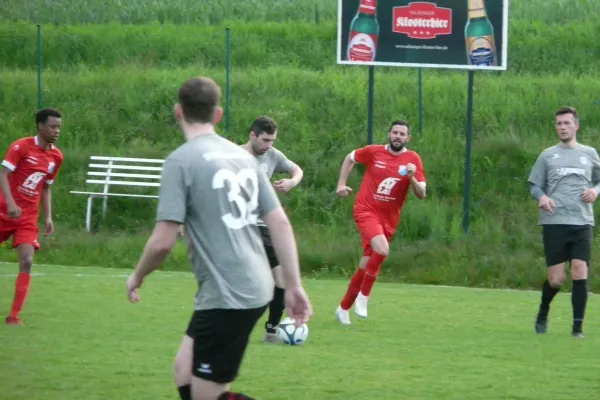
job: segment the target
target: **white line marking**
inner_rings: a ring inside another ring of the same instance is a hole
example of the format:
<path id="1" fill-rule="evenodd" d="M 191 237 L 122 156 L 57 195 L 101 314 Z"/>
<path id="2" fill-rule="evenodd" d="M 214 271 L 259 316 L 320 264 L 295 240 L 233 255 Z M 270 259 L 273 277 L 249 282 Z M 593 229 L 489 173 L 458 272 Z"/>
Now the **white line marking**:
<path id="1" fill-rule="evenodd" d="M 95 266 L 74 266 L 47 264 L 36 264 L 33 266 L 65 269 L 64 273 L 51 274 L 45 273 L 33 273 L 32 276 L 49 276 L 70 275 L 73 269 L 77 269 L 117 271 L 127 271 L 126 273 L 116 274 L 96 274 L 92 273 L 88 274 L 80 273 L 76 273 L 72 274 L 77 277 L 121 278 L 127 278 L 133 269 L 130 270 L 122 268 Z M 382 284 L 389 284 L 419 288 L 438 289 L 455 289 L 462 290 L 485 291 L 514 292 L 523 293 L 540 293 L 542 290 L 532 289 L 494 288 L 486 288 L 445 285 L 430 285 L 403 283 L 386 282 Z M 192 272 L 176 271 L 163 271 L 157 270 L 150 275 L 150 279 L 156 277 L 193 278 Z M 17 274 L 13 273 L 11 274 L 0 274 L 0 278 L 15 278 Z M 307 278 L 308 281 L 340 281 L 340 279 L 311 279 Z M 16 267 L 18 266 L 14 263 L 0 261 L 0 265 L 8 265 Z M 596 294 L 588 291 L 588 295 L 595 296 Z"/>

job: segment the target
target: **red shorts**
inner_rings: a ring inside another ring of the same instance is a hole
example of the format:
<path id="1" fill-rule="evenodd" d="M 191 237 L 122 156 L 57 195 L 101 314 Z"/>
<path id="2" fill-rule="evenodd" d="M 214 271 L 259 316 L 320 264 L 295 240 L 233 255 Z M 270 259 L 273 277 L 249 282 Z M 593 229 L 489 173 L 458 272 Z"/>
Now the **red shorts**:
<path id="1" fill-rule="evenodd" d="M 384 235 L 389 244 L 395 233 L 395 227 L 390 226 L 390 224 L 386 222 L 384 218 L 375 213 L 363 212 L 354 213 L 354 219 L 362 239 L 363 251 L 363 256 L 369 256 L 372 254 L 371 241 L 375 236 Z"/>
<path id="2" fill-rule="evenodd" d="M 29 244 L 33 246 L 35 250 L 39 250 L 41 246 L 37 240 L 39 232 L 39 229 L 35 220 L 20 220 L 14 221 L 10 220 L 0 219 L 0 243 L 8 241 L 11 236 L 13 237 L 12 248 L 15 248 L 22 244 Z"/>

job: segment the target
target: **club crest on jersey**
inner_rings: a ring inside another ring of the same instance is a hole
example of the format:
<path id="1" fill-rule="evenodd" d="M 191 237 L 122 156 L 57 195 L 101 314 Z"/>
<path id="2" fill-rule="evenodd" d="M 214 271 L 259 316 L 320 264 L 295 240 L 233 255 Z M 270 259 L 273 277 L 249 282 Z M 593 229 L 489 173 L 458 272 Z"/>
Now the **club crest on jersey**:
<path id="1" fill-rule="evenodd" d="M 587 157 L 583 156 L 581 156 L 580 159 L 581 164 L 585 165 L 589 162 L 588 161 Z"/>
<path id="2" fill-rule="evenodd" d="M 51 173 L 53 172 L 55 167 L 55 163 L 54 162 L 50 162 L 48 168 L 48 172 Z"/>
<path id="3" fill-rule="evenodd" d="M 398 171 L 399 175 L 403 176 L 407 175 L 408 172 L 407 167 L 406 165 L 400 165 Z"/>
<path id="4" fill-rule="evenodd" d="M 265 174 L 269 173 L 268 172 L 268 164 L 264 163 L 260 163 L 260 165 L 259 166 L 261 171 Z"/>

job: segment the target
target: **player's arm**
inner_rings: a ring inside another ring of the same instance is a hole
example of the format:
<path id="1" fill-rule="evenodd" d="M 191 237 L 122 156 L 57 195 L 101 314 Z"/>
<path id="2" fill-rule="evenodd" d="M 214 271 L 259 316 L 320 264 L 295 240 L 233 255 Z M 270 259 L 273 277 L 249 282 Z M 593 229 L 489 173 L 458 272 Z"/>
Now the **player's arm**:
<path id="1" fill-rule="evenodd" d="M 136 277 L 140 282 L 149 274 L 158 268 L 170 253 L 175 245 L 179 232 L 180 225 L 184 223 L 186 215 L 187 186 L 185 182 L 184 167 L 174 159 L 167 159 L 163 165 L 157 212 L 156 223 L 152 233 L 147 242 L 134 273 Z"/>
<path id="2" fill-rule="evenodd" d="M 554 202 L 545 192 L 547 177 L 547 170 L 545 154 L 543 152 L 536 160 L 533 166 L 528 179 L 530 190 L 530 196 L 537 201 L 540 208 L 548 212 L 552 212 L 555 206 Z"/>
<path id="3" fill-rule="evenodd" d="M 347 196 L 352 189 L 347 186 L 347 180 L 354 166 L 357 162 L 363 164 L 367 164 L 371 159 L 371 146 L 367 146 L 354 150 L 345 156 L 340 171 L 337 187 L 336 193 L 339 195 L 344 197 Z"/>
<path id="4" fill-rule="evenodd" d="M 600 158 L 596 150 L 594 149 L 591 156 L 592 162 L 592 177 L 591 175 L 592 184 L 596 184 L 592 188 L 585 190 L 582 197 L 585 202 L 590 203 L 595 202 L 597 198 L 600 193 Z"/>
<path id="5" fill-rule="evenodd" d="M 421 158 L 417 156 L 414 167 L 414 171 L 410 175 L 410 182 L 412 190 L 416 197 L 422 200 L 426 197 L 426 179 L 423 164 Z"/>
<path id="6" fill-rule="evenodd" d="M 287 158 L 284 153 L 280 151 L 275 149 L 277 159 L 275 168 L 275 172 L 282 172 L 287 173 L 290 177 L 290 179 L 284 179 L 274 182 L 274 186 L 276 190 L 286 192 L 292 189 L 298 185 L 301 181 L 303 177 L 303 171 L 298 165 Z"/>
<path id="7" fill-rule="evenodd" d="M 11 218 L 17 218 L 20 214 L 20 210 L 13 197 L 8 179 L 8 175 L 16 170 L 21 158 L 21 147 L 18 142 L 12 144 L 8 150 L 6 155 L 2 163 L 2 167 L 0 173 L 0 190 L 1 190 L 7 205 L 7 212 Z"/>

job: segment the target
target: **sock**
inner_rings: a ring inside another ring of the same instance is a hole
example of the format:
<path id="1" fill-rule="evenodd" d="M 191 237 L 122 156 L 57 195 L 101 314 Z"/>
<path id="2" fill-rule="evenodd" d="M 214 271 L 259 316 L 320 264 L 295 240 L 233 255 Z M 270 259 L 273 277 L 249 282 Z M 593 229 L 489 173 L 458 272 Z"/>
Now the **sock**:
<path id="1" fill-rule="evenodd" d="M 547 319 L 548 314 L 550 306 L 550 304 L 555 296 L 560 290 L 560 287 L 556 288 L 551 287 L 548 280 L 545 280 L 543 284 L 542 290 L 541 301 L 539 310 L 537 318 L 538 321 L 542 321 Z"/>
<path id="2" fill-rule="evenodd" d="M 219 396 L 217 400 L 256 400 L 241 393 L 229 392 L 224 392 Z"/>
<path id="3" fill-rule="evenodd" d="M 284 299 L 285 289 L 275 286 L 274 292 L 274 296 L 272 300 L 269 304 L 269 316 L 267 321 L 265 325 L 266 332 L 271 333 L 275 333 L 277 327 L 281 321 L 285 307 Z"/>
<path id="4" fill-rule="evenodd" d="M 27 297 L 30 285 L 31 275 L 27 273 L 19 273 L 15 283 L 15 290 L 13 302 L 10 317 L 14 319 L 18 317 L 21 311 Z"/>
<path id="5" fill-rule="evenodd" d="M 382 264 L 386 257 L 378 253 L 373 252 L 368 261 L 367 265 L 365 269 L 365 276 L 362 284 L 360 289 L 360 293 L 365 296 L 368 297 L 377 278 Z"/>
<path id="6" fill-rule="evenodd" d="M 365 270 L 358 268 L 352 278 L 350 282 L 346 293 L 340 304 L 341 308 L 344 310 L 348 310 L 352 305 L 357 297 L 364 278 Z"/>
<path id="7" fill-rule="evenodd" d="M 582 332 L 582 325 L 584 317 L 588 294 L 587 290 L 586 279 L 580 280 L 573 280 L 572 296 L 573 318 L 573 331 L 578 332 Z"/>
<path id="8" fill-rule="evenodd" d="M 179 388 L 178 389 L 181 400 L 192 400 L 191 395 L 191 385 L 189 384 L 186 385 L 177 387 Z"/>

